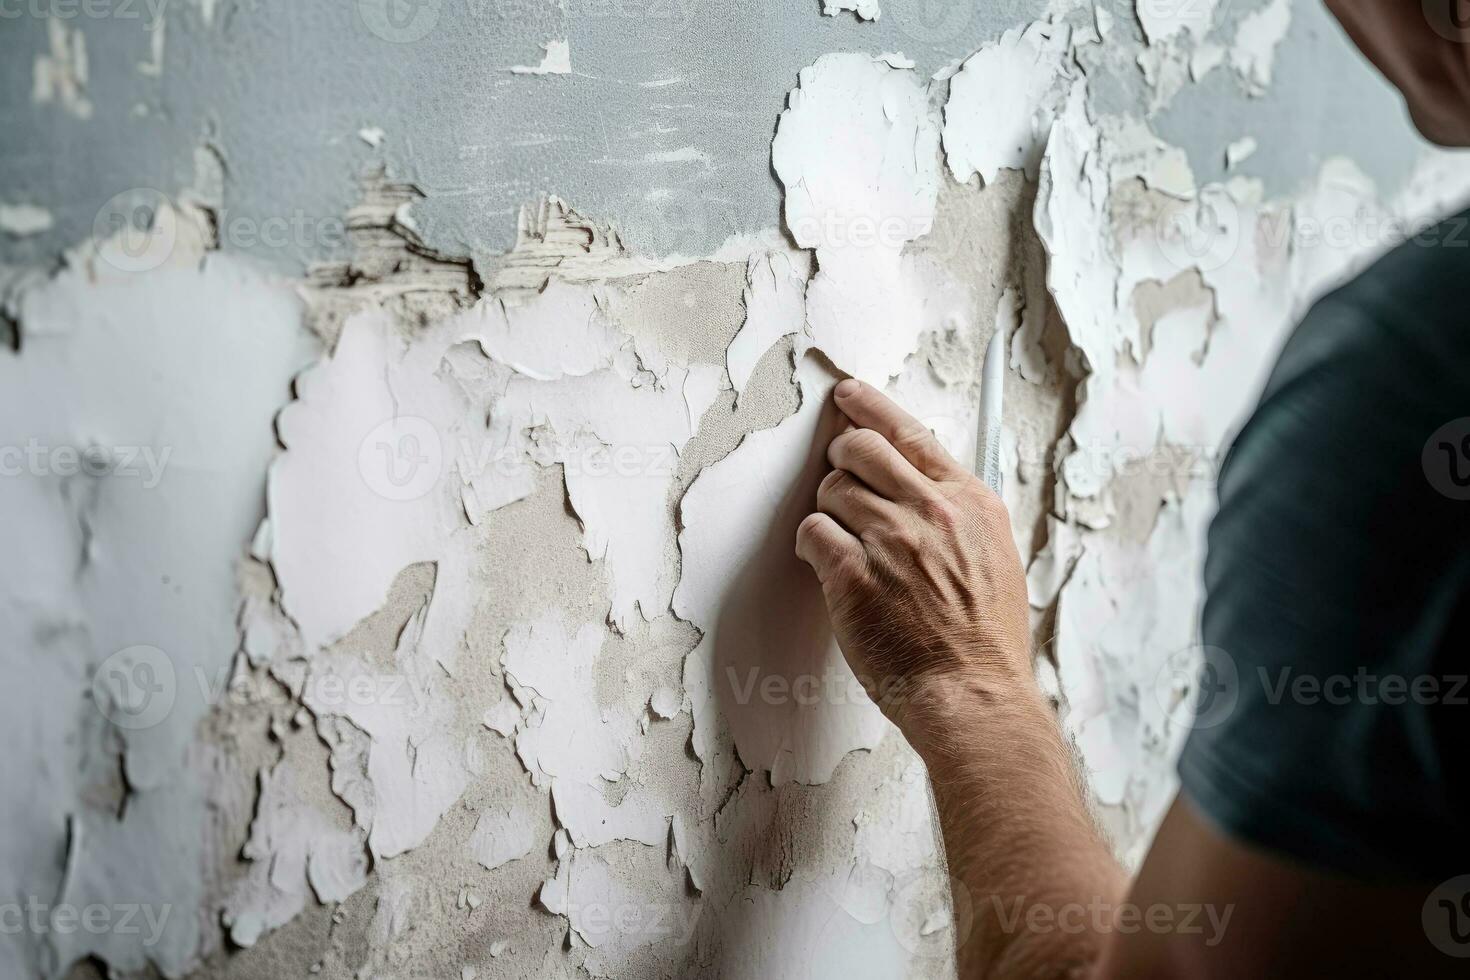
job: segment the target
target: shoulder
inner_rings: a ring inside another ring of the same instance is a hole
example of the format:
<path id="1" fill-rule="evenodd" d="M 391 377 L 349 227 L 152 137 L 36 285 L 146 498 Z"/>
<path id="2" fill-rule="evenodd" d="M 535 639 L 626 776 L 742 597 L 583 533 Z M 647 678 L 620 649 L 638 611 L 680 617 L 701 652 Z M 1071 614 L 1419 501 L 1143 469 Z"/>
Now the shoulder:
<path id="1" fill-rule="evenodd" d="M 1394 484 L 1415 496 L 1426 489 L 1420 458 L 1426 442 L 1441 427 L 1470 413 L 1470 246 L 1470 214 L 1453 216 L 1393 250 L 1352 280 L 1316 301 L 1283 347 L 1254 414 L 1238 435 L 1221 483 L 1221 500 L 1264 471 L 1350 481 L 1357 489 Z"/>
<path id="2" fill-rule="evenodd" d="M 1466 329 L 1467 292 L 1470 288 L 1470 212 L 1464 212 L 1429 227 L 1380 258 L 1360 274 L 1316 301 L 1289 340 L 1265 392 L 1268 397 L 1284 386 L 1307 377 L 1323 386 L 1343 388 L 1365 383 L 1376 389 L 1394 387 L 1408 394 L 1432 379 L 1435 393 L 1462 399 L 1470 392 L 1470 329 Z M 1404 385 L 1407 373 L 1412 371 L 1413 385 Z M 1412 408 L 1420 401 L 1410 396 L 1406 402 Z"/>

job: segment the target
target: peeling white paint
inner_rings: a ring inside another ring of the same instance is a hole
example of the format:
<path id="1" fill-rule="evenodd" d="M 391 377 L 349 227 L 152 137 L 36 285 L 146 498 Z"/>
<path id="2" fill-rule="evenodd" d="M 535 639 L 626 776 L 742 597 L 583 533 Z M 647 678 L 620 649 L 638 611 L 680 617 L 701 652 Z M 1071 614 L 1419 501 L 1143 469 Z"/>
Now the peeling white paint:
<path id="1" fill-rule="evenodd" d="M 1266 5 L 1254 11 L 1241 20 L 1229 52 L 1230 63 L 1245 84 L 1250 94 L 1259 96 L 1271 85 L 1276 49 L 1285 38 L 1290 27 L 1291 17 L 1290 0 L 1271 0 Z"/>
<path id="2" fill-rule="evenodd" d="M 828 16 L 835 16 L 845 10 L 851 10 L 860 20 L 875 21 L 881 18 L 881 11 L 877 0 L 823 0 L 822 12 Z"/>
<path id="3" fill-rule="evenodd" d="M 801 72 L 770 148 L 789 234 L 733 235 L 716 254 L 651 261 L 624 248 L 614 213 L 590 219 L 554 197 L 526 204 L 514 250 L 464 265 L 425 255 L 411 194 L 373 196 L 350 216 L 364 253 L 303 283 L 273 279 L 209 250 L 226 180 L 221 152 L 200 150 L 195 188 L 158 208 L 152 225 L 79 245 L 56 276 L 0 270 L 0 309 L 19 326 L 0 356 L 2 450 L 42 438 L 51 446 L 137 446 L 136 476 L 49 472 L 0 481 L 31 560 L 11 569 L 0 614 L 23 689 L 0 778 L 33 791 L 1 805 L 0 870 L 24 890 L 77 903 L 137 900 L 171 908 L 136 935 L 57 935 L 0 945 L 0 974 L 55 977 L 93 953 L 115 972 L 221 970 L 227 939 L 244 973 L 266 962 L 332 977 L 395 975 L 409 962 L 436 976 L 947 976 L 964 923 L 954 923 L 922 766 L 866 698 L 832 641 L 815 581 L 790 552 L 795 525 L 811 508 L 835 379 L 851 372 L 883 385 L 962 459 L 974 456 L 977 356 L 993 330 L 1009 337 L 1014 397 L 1003 438 L 1007 498 L 1025 547 L 1035 623 L 1053 626 L 1037 675 L 1059 703 L 1109 832 L 1129 861 L 1139 858 L 1172 791 L 1180 690 L 1155 683 L 1195 640 L 1197 577 L 1213 467 L 1297 309 L 1375 252 L 1376 242 L 1333 243 L 1312 232 L 1441 209 L 1466 178 L 1451 162 L 1429 166 L 1389 202 L 1351 161 L 1332 159 L 1298 196 L 1272 200 L 1255 179 L 1203 184 L 1145 116 L 1223 62 L 1263 91 L 1291 11 L 1276 0 L 1245 18 L 1229 50 L 1211 39 L 1214 5 L 1139 7 L 1149 105 L 1123 115 L 1090 108 L 1083 65 L 1133 66 L 1135 53 L 1106 11 L 1017 28 L 930 78 L 903 55 L 830 54 Z M 88 65 L 80 31 L 50 22 L 33 96 L 85 117 Z M 50 211 L 3 206 L 0 225 L 12 238 L 50 230 Z M 685 134 L 628 156 L 709 164 Z M 354 940 L 302 958 L 299 929 L 326 923 Z M 152 726 L 131 726 L 140 712 L 168 665 L 171 708 Z M 569 47 L 555 40 L 530 73 L 570 72 Z M 288 393 L 287 382 L 315 353 L 302 320 L 333 341 Z M 149 39 L 147 70 L 166 71 L 161 24 Z M 1252 136 L 1226 149 L 1233 169 L 1256 143 Z M 357 138 L 379 149 L 385 131 L 368 125 Z M 667 91 L 685 76 L 637 84 Z"/>
<path id="4" fill-rule="evenodd" d="M 512 73 L 535 75 L 562 75 L 571 73 L 570 49 L 568 40 L 553 38 L 542 45 L 544 53 L 540 62 L 533 66 L 517 65 L 509 69 Z"/>
<path id="5" fill-rule="evenodd" d="M 8 204 L 0 203 L 0 232 L 15 237 L 24 237 L 41 233 L 50 229 L 53 223 L 52 215 L 47 209 L 27 204 Z"/>
<path id="6" fill-rule="evenodd" d="M 48 45 L 48 52 L 36 55 L 33 68 L 32 101 L 38 105 L 56 104 L 75 118 L 83 120 L 92 118 L 93 106 L 87 94 L 90 73 L 85 36 L 80 26 L 68 26 L 64 21 L 53 16 L 46 20 Z"/>
<path id="7" fill-rule="evenodd" d="M 1069 87 L 1070 31 L 1065 25 L 1038 23 L 1025 28 L 1008 30 L 997 42 L 969 57 L 950 81 L 943 134 L 946 161 L 955 179 L 964 182 L 977 172 L 985 184 L 993 183 L 1000 168 L 1022 169 L 1034 180 L 1055 112 Z"/>
<path id="8" fill-rule="evenodd" d="M 785 221 L 799 247 L 814 249 L 818 271 L 807 288 L 807 323 L 812 342 L 827 354 L 839 369 L 881 385 L 898 372 L 917 344 L 916 299 L 901 273 L 902 247 L 930 231 L 938 185 L 938 122 L 915 71 L 867 55 L 827 55 L 803 71 L 778 124 L 772 148 L 773 167 L 786 188 Z"/>

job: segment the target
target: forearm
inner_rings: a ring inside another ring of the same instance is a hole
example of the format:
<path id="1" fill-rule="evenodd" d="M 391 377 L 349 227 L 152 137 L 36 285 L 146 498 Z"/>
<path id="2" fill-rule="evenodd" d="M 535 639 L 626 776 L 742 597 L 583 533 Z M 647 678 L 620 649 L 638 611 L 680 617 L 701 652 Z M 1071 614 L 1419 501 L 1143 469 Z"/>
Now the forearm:
<path id="1" fill-rule="evenodd" d="M 1081 976 L 1100 951 L 1108 917 L 1125 894 L 1126 880 L 1087 813 L 1078 776 L 1051 707 L 1030 680 L 1002 685 L 960 681 L 924 687 L 904 710 L 903 729 L 927 765 L 933 786 L 954 890 L 959 967 L 962 980 Z M 973 918 L 966 930 L 966 906 Z"/>

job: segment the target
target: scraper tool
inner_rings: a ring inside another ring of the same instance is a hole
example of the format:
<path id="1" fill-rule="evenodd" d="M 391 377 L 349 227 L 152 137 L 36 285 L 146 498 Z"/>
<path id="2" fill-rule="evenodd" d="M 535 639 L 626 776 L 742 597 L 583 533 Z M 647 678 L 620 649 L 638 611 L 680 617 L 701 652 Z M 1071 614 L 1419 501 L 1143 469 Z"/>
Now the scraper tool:
<path id="1" fill-rule="evenodd" d="M 1003 392 L 1005 368 L 1005 353 L 1004 330 L 998 326 L 984 353 L 981 376 L 980 411 L 978 425 L 975 471 L 998 495 L 1002 492 L 1001 452 L 1000 446 L 1003 405 Z"/>

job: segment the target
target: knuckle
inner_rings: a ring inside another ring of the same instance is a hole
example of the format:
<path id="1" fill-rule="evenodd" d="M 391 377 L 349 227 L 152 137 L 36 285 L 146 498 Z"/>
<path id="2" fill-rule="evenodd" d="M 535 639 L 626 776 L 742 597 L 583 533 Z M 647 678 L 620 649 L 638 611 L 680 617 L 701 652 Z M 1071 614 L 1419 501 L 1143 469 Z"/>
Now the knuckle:
<path id="1" fill-rule="evenodd" d="M 930 430 L 918 421 L 904 423 L 895 434 L 895 444 L 902 451 L 909 451 L 930 452 L 937 444 Z"/>
<path id="2" fill-rule="evenodd" d="M 945 532 L 953 531 L 958 525 L 960 520 L 960 508 L 946 496 L 930 495 L 922 498 L 918 503 L 919 514 L 926 523 L 932 525 Z"/>
<path id="3" fill-rule="evenodd" d="M 831 592 L 849 594 L 861 588 L 865 582 L 866 560 L 861 554 L 855 554 L 844 550 L 830 556 L 822 581 L 824 588 Z"/>
<path id="4" fill-rule="evenodd" d="M 886 442 L 880 434 L 870 429 L 857 429 L 847 434 L 847 449 L 855 458 L 864 459 L 873 458 L 881 454 Z"/>
<path id="5" fill-rule="evenodd" d="M 967 489 L 967 499 L 982 517 L 987 519 L 998 518 L 1009 521 L 1008 511 L 1002 498 L 988 485 L 979 479 L 973 479 Z"/>
<path id="6" fill-rule="evenodd" d="M 838 486 L 843 482 L 846 475 L 843 471 L 834 469 L 826 475 L 818 486 L 817 497 L 819 502 L 830 499 Z"/>
<path id="7" fill-rule="evenodd" d="M 899 512 L 892 520 L 875 521 L 867 530 L 869 535 L 880 551 L 895 554 L 915 552 L 921 550 L 923 536 L 921 522 Z"/>

